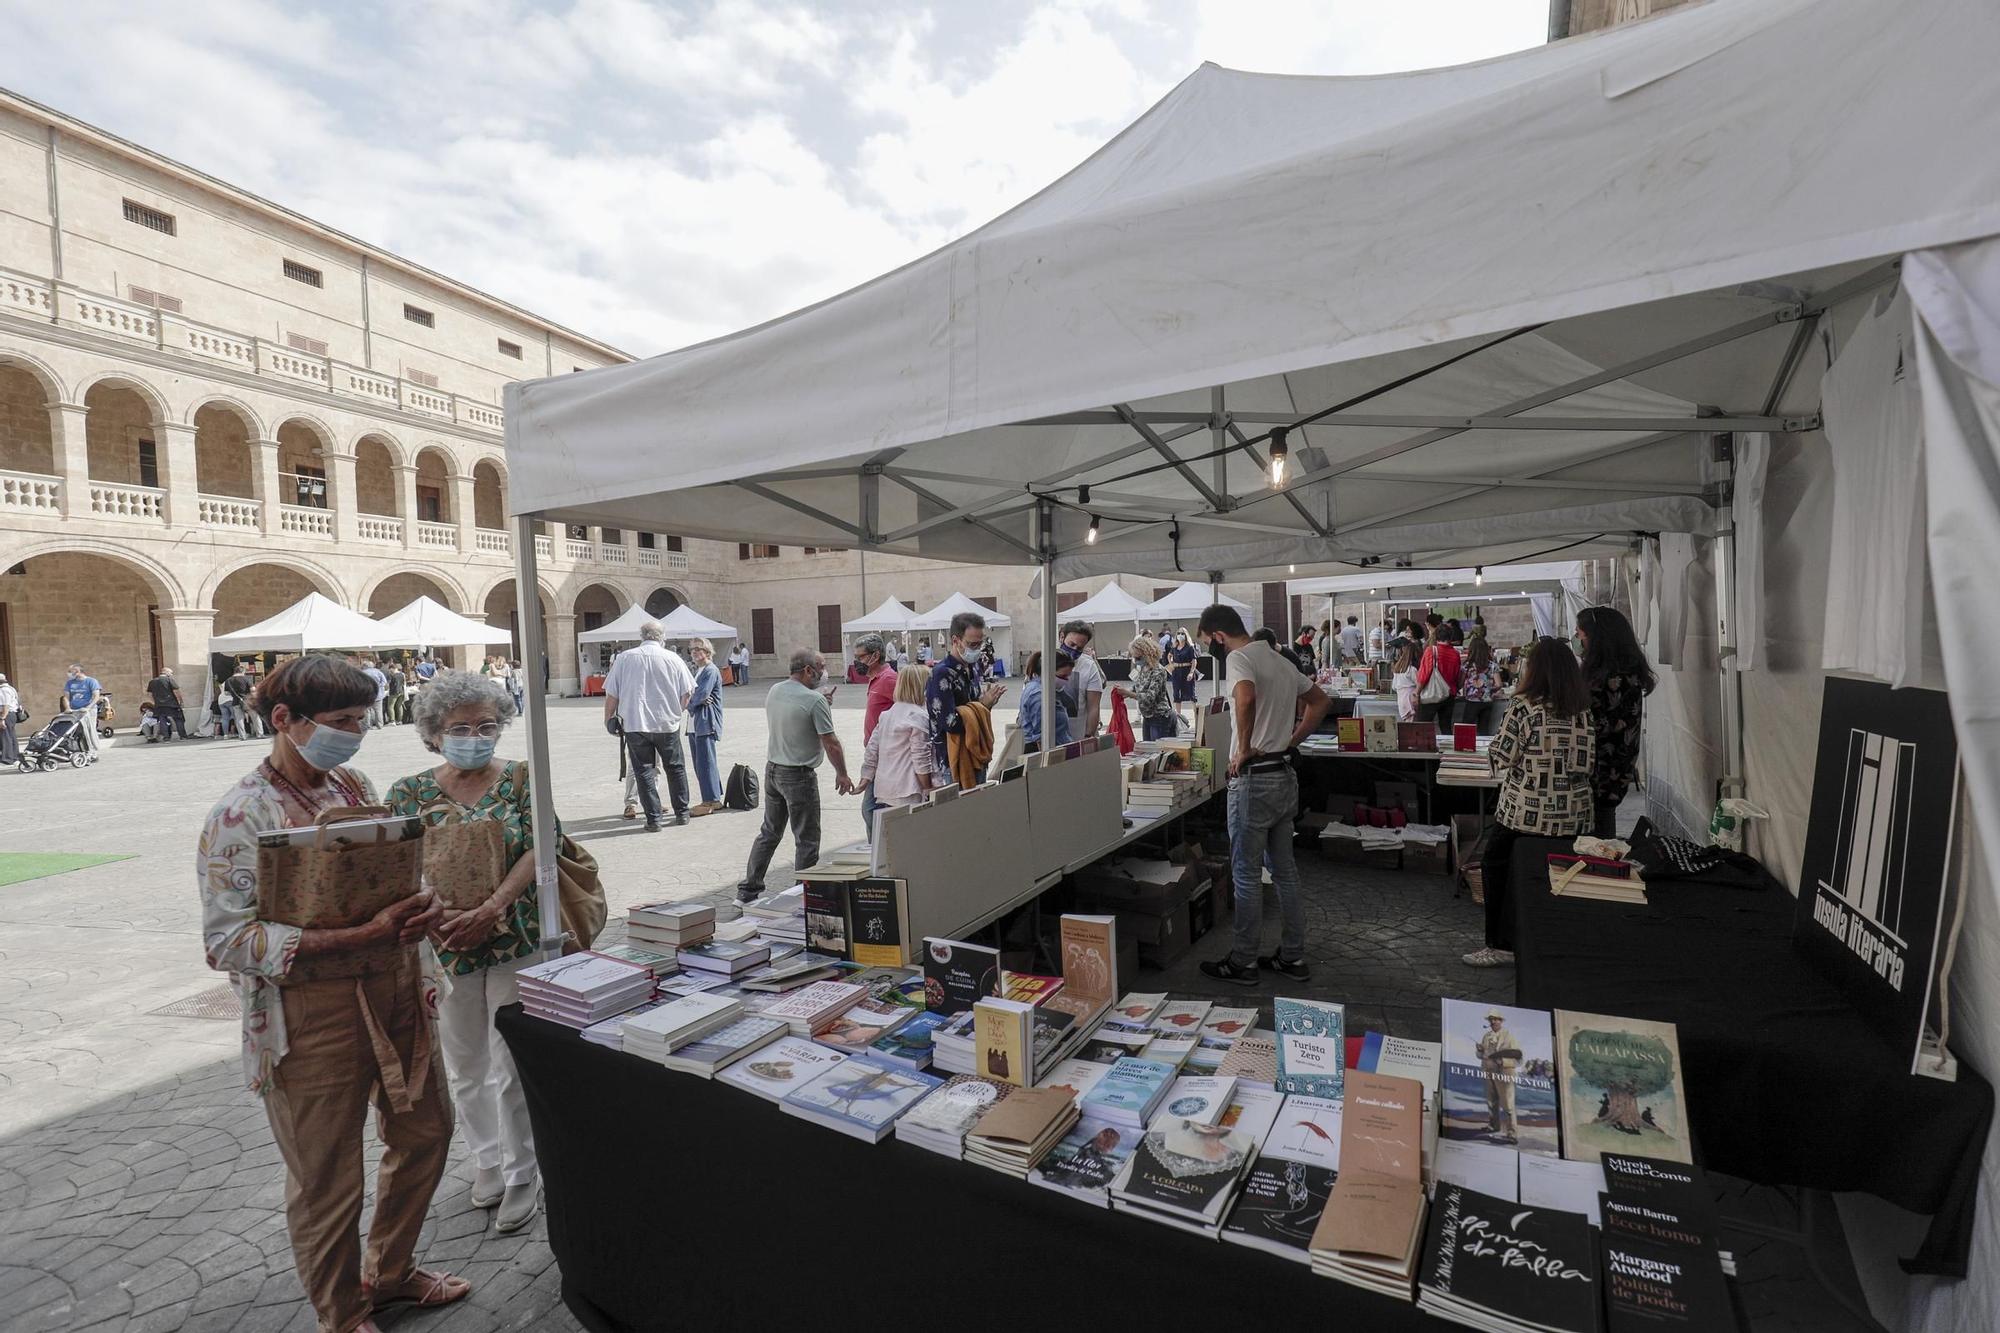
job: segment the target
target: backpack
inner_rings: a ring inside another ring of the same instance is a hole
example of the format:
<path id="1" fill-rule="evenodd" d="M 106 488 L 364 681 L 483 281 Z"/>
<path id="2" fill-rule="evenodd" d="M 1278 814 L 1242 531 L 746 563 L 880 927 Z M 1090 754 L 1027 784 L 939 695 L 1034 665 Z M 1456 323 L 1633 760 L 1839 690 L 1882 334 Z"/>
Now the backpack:
<path id="1" fill-rule="evenodd" d="M 751 769 L 745 764 L 737 763 L 726 778 L 723 803 L 726 809 L 744 811 L 756 809 L 759 803 L 759 783 Z"/>

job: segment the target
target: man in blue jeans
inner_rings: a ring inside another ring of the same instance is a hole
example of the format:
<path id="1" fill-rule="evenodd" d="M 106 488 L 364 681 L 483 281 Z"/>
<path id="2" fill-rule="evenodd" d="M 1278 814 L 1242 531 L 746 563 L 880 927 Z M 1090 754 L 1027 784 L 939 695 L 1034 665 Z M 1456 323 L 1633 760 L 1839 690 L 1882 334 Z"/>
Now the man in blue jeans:
<path id="1" fill-rule="evenodd" d="M 1227 814 L 1231 842 L 1234 916 L 1232 949 L 1224 958 L 1199 965 L 1206 976 L 1244 986 L 1258 985 L 1260 969 L 1276 971 L 1293 980 L 1306 982 L 1304 908 L 1293 843 L 1293 825 L 1298 803 L 1298 781 L 1292 766 L 1292 750 L 1319 725 L 1331 702 L 1319 687 L 1268 643 L 1251 639 L 1237 611 L 1218 603 L 1203 611 L 1197 635 L 1218 657 L 1227 653 L 1226 676 L 1230 683 L 1232 721 Z M 1278 949 L 1261 957 L 1262 871 L 1268 856 L 1283 921 Z"/>
<path id="2" fill-rule="evenodd" d="M 826 679 L 825 659 L 815 650 L 798 650 L 791 655 L 788 678 L 773 686 L 766 698 L 767 762 L 764 775 L 762 824 L 749 853 L 745 874 L 736 891 L 738 903 L 752 903 L 763 893 L 765 874 L 788 824 L 794 840 L 794 877 L 818 862 L 821 805 L 816 770 L 823 757 L 833 765 L 839 794 L 857 794 L 860 786 L 850 781 L 841 744 L 834 732 L 830 706 L 831 689 L 821 691 Z"/>

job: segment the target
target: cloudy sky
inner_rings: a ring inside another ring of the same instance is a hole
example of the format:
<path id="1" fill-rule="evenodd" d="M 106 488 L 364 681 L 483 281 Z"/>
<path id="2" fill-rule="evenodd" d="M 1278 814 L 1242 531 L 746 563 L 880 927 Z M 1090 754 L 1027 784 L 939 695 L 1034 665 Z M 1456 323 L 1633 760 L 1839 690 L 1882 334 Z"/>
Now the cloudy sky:
<path id="1" fill-rule="evenodd" d="M 195 0 L 143 6 L 109 0 L 0 0 L 9 49 L 0 80 L 19 92 L 638 354 L 658 352 L 760 321 L 834 293 L 939 245 L 1026 197 L 1092 151 L 1205 60 L 1240 68 L 1301 73 L 1370 73 L 1468 62 L 1541 42 L 1547 0 L 848 0 L 811 4 L 763 0 L 347 0 L 337 3 Z"/>

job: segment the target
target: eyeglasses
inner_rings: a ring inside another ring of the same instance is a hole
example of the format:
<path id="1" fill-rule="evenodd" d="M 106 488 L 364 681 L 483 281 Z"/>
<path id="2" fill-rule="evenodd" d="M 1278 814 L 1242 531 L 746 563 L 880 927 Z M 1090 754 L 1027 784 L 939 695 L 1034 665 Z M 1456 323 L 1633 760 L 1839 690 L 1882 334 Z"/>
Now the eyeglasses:
<path id="1" fill-rule="evenodd" d="M 503 730 L 498 722 L 489 722 L 475 727 L 463 725 L 447 728 L 444 733 L 448 737 L 456 739 L 497 739 Z"/>

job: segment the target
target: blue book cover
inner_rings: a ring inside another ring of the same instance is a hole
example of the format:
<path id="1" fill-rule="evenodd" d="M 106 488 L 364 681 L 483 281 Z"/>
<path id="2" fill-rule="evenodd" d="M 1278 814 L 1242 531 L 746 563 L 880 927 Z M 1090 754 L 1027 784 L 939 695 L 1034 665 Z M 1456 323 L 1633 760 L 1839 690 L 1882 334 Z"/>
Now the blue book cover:
<path id="1" fill-rule="evenodd" d="M 1370 1031 L 1365 1034 L 1356 1065 L 1357 1070 L 1363 1072 L 1377 1072 L 1377 1065 L 1383 1045 L 1383 1033 Z"/>
<path id="2" fill-rule="evenodd" d="M 1274 1026 L 1278 1037 L 1277 1088 L 1281 1091 L 1334 1099 L 1344 1098 L 1344 1007 L 1338 1003 L 1276 998 L 1274 1002 Z"/>
<path id="3" fill-rule="evenodd" d="M 900 1027 L 871 1043 L 869 1058 L 914 1069 L 927 1068 L 934 1052 L 933 1032 L 950 1021 L 946 1015 L 925 1011 L 916 1015 Z"/>
<path id="4" fill-rule="evenodd" d="M 1080 1109 L 1085 1117 L 1100 1116 L 1134 1119 L 1142 1118 L 1177 1075 L 1175 1068 L 1169 1064 L 1122 1056 L 1112 1064 L 1105 1074 L 1085 1097 Z"/>
<path id="5" fill-rule="evenodd" d="M 865 1059 L 855 1058 L 827 1069 L 812 1081 L 783 1097 L 784 1107 L 812 1113 L 820 1118 L 853 1126 L 869 1137 L 878 1138 L 895 1119 L 944 1081 L 921 1071 L 894 1068 Z"/>

